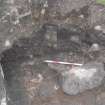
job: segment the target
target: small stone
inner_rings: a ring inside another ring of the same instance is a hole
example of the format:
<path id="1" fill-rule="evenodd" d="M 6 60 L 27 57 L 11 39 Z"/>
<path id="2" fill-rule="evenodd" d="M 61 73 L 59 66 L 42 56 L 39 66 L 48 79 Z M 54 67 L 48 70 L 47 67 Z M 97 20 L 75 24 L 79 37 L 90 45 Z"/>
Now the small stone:
<path id="1" fill-rule="evenodd" d="M 102 29 L 103 28 L 99 25 L 98 25 L 93 28 L 96 30 L 101 31 Z"/>
<path id="2" fill-rule="evenodd" d="M 79 36 L 71 36 L 71 41 L 75 42 L 76 43 L 80 43 L 80 39 Z"/>
<path id="3" fill-rule="evenodd" d="M 89 50 L 89 52 L 95 51 L 99 51 L 100 49 L 100 48 L 99 44 L 95 43 L 93 44 L 92 45 Z"/>
<path id="4" fill-rule="evenodd" d="M 45 9 L 42 9 L 41 12 L 42 15 L 46 14 L 45 13 Z"/>
<path id="5" fill-rule="evenodd" d="M 38 74 L 39 81 L 41 82 L 43 80 L 43 76 L 40 74 Z"/>
<path id="6" fill-rule="evenodd" d="M 56 84 L 54 87 L 55 90 L 58 90 L 59 88 L 58 84 L 57 86 Z"/>
<path id="7" fill-rule="evenodd" d="M 20 23 L 20 21 L 18 20 L 17 20 L 12 23 L 16 25 Z"/>
<path id="8" fill-rule="evenodd" d="M 46 1 L 44 5 L 45 8 L 48 7 L 48 1 Z"/>
<path id="9" fill-rule="evenodd" d="M 5 43 L 5 47 L 10 47 L 11 45 L 10 41 L 8 40 L 6 40 Z"/>
<path id="10" fill-rule="evenodd" d="M 83 19 L 84 17 L 84 15 L 82 13 L 79 17 Z"/>

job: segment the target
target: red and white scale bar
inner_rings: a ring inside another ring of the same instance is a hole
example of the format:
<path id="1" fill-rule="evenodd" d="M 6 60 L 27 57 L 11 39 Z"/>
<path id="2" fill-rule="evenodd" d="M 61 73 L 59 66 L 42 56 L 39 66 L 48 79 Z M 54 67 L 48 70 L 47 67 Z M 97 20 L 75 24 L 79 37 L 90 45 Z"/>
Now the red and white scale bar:
<path id="1" fill-rule="evenodd" d="M 82 66 L 84 64 L 74 63 L 64 62 L 58 61 L 48 60 L 44 60 L 44 62 L 49 63 L 58 64 L 69 65 Z"/>

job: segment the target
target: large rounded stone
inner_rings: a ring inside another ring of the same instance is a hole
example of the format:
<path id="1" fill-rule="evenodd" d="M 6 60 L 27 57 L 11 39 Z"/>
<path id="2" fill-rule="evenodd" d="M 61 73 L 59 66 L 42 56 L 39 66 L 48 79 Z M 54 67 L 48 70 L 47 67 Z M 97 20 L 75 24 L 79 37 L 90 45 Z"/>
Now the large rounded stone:
<path id="1" fill-rule="evenodd" d="M 96 87 L 97 87 L 102 84 L 102 81 L 105 75 L 105 73 L 103 65 L 104 64 L 92 62 L 87 64 L 86 64 L 80 67 L 73 67 L 71 70 L 63 72 L 62 76 L 62 80 L 61 85 L 64 92 L 70 95 L 75 95 L 79 93 L 86 91 L 84 90 L 92 89 Z"/>

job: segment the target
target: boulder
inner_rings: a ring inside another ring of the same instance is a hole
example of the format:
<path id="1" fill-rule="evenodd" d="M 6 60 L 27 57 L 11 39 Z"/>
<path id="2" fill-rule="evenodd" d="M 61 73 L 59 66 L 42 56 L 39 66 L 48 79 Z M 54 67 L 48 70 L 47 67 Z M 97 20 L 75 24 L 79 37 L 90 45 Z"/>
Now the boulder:
<path id="1" fill-rule="evenodd" d="M 104 80 L 105 73 L 103 64 L 94 62 L 90 62 L 92 63 L 84 64 L 83 66 L 79 67 L 74 67 L 68 71 L 63 72 L 62 75 L 62 80 L 61 84 L 63 91 L 67 94 L 71 95 L 75 95 L 79 93 L 83 92 L 87 90 L 92 89 L 101 85 L 102 83 L 103 78 Z"/>

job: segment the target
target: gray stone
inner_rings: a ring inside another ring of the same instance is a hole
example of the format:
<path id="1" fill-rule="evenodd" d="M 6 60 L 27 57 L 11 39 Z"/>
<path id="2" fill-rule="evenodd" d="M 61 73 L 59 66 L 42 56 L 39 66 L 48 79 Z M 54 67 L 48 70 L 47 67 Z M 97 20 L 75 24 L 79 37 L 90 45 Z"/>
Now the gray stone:
<path id="1" fill-rule="evenodd" d="M 84 92 L 86 90 L 92 89 L 101 85 L 102 83 L 103 78 L 104 80 L 105 73 L 103 65 L 104 64 L 92 62 L 90 63 L 83 65 L 85 66 L 79 67 L 74 67 L 69 71 L 64 72 L 62 75 L 62 88 L 64 92 L 70 95 L 75 95 L 79 93 Z"/>

